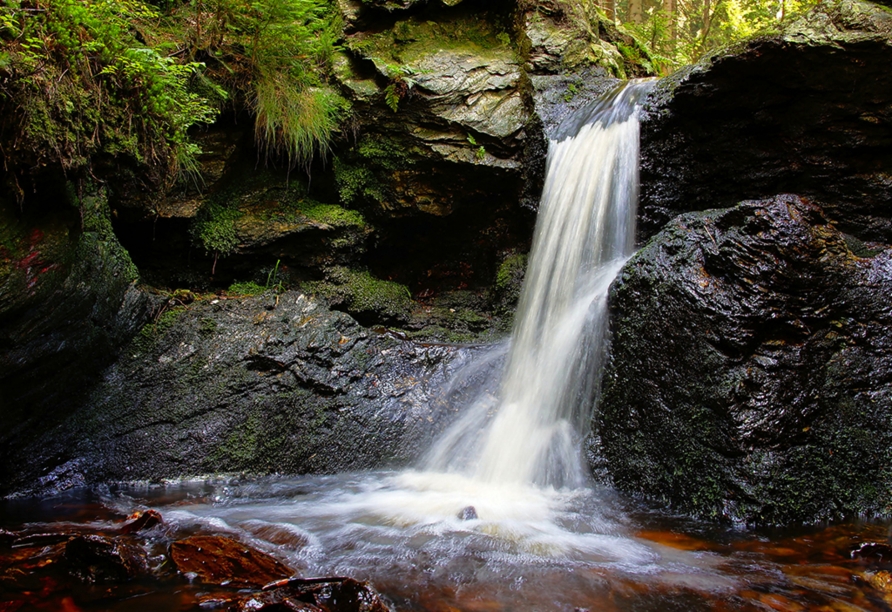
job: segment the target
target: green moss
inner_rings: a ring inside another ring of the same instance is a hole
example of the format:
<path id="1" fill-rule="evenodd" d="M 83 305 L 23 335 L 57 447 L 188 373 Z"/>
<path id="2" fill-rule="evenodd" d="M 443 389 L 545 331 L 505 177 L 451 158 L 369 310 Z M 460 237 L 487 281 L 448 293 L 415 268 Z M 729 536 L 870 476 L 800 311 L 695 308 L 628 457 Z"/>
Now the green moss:
<path id="1" fill-rule="evenodd" d="M 305 283 L 305 289 L 322 296 L 336 306 L 341 305 L 345 306 L 348 312 L 356 314 L 373 314 L 384 319 L 403 319 L 407 317 L 412 305 L 411 293 L 406 286 L 395 282 L 375 278 L 367 271 L 358 271 L 343 267 L 335 267 L 327 270 L 327 280 Z"/>
<path id="2" fill-rule="evenodd" d="M 358 211 L 347 209 L 337 205 L 312 202 L 307 206 L 301 208 L 301 212 L 310 220 L 336 227 L 348 227 L 363 228 L 366 226 L 364 218 Z"/>
<path id="3" fill-rule="evenodd" d="M 225 205 L 218 201 L 212 200 L 204 206 L 194 221 L 191 230 L 191 234 L 194 244 L 203 248 L 209 254 L 213 253 L 222 256 L 232 253 L 238 244 L 235 226 L 235 222 L 243 216 L 243 212 L 235 208 Z"/>
<path id="4" fill-rule="evenodd" d="M 499 53 L 512 52 L 510 35 L 491 19 L 481 19 L 472 12 L 459 10 L 442 16 L 436 21 L 430 21 L 421 16 L 414 16 L 397 22 L 392 29 L 356 37 L 348 42 L 348 46 L 362 55 L 376 59 L 382 64 L 401 65 L 410 64 L 440 50 L 466 50 L 477 56 L 485 56 Z"/>
<path id="5" fill-rule="evenodd" d="M 89 257 L 91 251 L 100 250 L 100 254 L 107 260 L 113 263 L 119 274 L 123 273 L 123 281 L 128 282 L 135 282 L 139 277 L 139 273 L 128 252 L 119 242 L 112 226 L 111 219 L 111 214 L 104 191 L 100 190 L 84 196 L 80 199 L 74 198 L 71 202 L 80 207 L 80 216 L 83 224 L 84 232 L 80 239 L 77 249 L 77 259 L 83 260 Z"/>
<path id="6" fill-rule="evenodd" d="M 231 284 L 227 290 L 230 294 L 242 296 L 251 296 L 263 293 L 267 288 L 260 285 L 252 281 L 246 282 L 236 282 Z"/>
<path id="7" fill-rule="evenodd" d="M 386 199 L 385 187 L 379 180 L 373 171 L 368 167 L 349 164 L 335 158 L 334 169 L 341 202 L 346 205 L 351 205 L 366 202 L 378 203 Z"/>
<path id="8" fill-rule="evenodd" d="M 391 138 L 366 134 L 357 142 L 356 151 L 359 156 L 381 168 L 388 170 L 403 169 L 413 164 L 413 160 L 404 143 Z"/>
<path id="9" fill-rule="evenodd" d="M 181 315 L 185 312 L 184 308 L 179 307 L 163 311 L 154 321 L 145 325 L 133 341 L 138 351 L 145 352 L 150 350 L 156 341 L 165 335 L 166 332 L 171 329 Z"/>
<path id="10" fill-rule="evenodd" d="M 515 254 L 506 258 L 500 265 L 497 271 L 495 282 L 495 288 L 500 291 L 508 289 L 510 284 L 514 282 L 523 275 L 527 261 L 527 254 Z"/>
<path id="11" fill-rule="evenodd" d="M 212 335 L 216 332 L 217 328 L 217 321 L 211 318 L 206 317 L 201 319 L 199 328 L 199 332 L 203 335 Z M 199 360 L 194 360 L 196 367 L 201 367 Z"/>

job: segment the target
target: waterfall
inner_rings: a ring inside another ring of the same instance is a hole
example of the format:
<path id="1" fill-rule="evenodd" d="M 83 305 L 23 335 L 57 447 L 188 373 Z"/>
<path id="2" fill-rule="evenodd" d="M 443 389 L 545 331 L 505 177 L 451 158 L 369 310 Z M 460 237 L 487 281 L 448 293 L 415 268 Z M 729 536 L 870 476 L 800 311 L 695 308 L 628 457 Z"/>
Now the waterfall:
<path id="1" fill-rule="evenodd" d="M 566 120 L 549 144 L 546 178 L 527 271 L 505 367 L 497 394 L 485 394 L 441 437 L 426 459 L 426 467 L 433 471 L 461 473 L 483 483 L 578 487 L 586 482 L 581 446 L 599 383 L 607 328 L 607 289 L 634 248 L 638 190 L 638 101 L 651 86 L 650 81 L 636 81 L 619 87 Z"/>

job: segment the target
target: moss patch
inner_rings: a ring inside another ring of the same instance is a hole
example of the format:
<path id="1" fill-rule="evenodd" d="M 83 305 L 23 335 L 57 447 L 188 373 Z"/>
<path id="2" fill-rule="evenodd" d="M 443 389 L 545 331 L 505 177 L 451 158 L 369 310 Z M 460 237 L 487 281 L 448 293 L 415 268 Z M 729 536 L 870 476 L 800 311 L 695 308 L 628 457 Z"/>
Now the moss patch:
<path id="1" fill-rule="evenodd" d="M 405 320 L 411 310 L 412 304 L 411 294 L 407 286 L 394 282 L 375 278 L 367 271 L 354 270 L 344 267 L 334 267 L 327 271 L 326 280 L 309 282 L 303 285 L 306 290 L 324 297 L 335 307 L 343 307 L 346 311 L 367 321 L 381 322 Z"/>
<path id="2" fill-rule="evenodd" d="M 481 19 L 479 15 L 466 10 L 460 10 L 438 15 L 435 22 L 423 15 L 415 16 L 397 22 L 392 29 L 374 33 L 361 33 L 348 40 L 348 47 L 359 54 L 372 59 L 381 66 L 410 64 L 441 50 L 466 50 L 478 56 L 511 52 L 511 41 L 508 32 L 493 19 Z"/>

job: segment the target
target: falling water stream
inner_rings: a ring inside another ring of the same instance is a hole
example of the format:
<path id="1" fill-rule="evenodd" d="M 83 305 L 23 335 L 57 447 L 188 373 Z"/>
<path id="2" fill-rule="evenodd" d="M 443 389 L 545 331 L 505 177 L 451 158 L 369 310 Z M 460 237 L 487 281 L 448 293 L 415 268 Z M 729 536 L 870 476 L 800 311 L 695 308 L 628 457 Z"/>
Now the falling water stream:
<path id="1" fill-rule="evenodd" d="M 511 341 L 493 348 L 485 361 L 498 375 L 445 433 L 415 470 L 245 481 L 189 482 L 172 485 L 91 490 L 40 502 L 2 502 L 0 529 L 30 522 L 32 531 L 41 529 L 42 521 L 87 522 L 100 527 L 140 507 L 160 509 L 172 537 L 195 533 L 221 534 L 247 541 L 278 556 L 303 575 L 348 575 L 370 581 L 400 610 L 592 610 L 884 610 L 891 603 L 854 578 L 865 570 L 847 554 L 863 539 L 886 540 L 888 526 L 877 522 L 764 534 L 717 528 L 639 507 L 589 480 L 582 450 L 604 356 L 607 288 L 634 248 L 638 176 L 638 101 L 650 83 L 633 81 L 569 119 L 550 144 L 547 175 L 526 280 Z M 202 587 L 181 584 L 136 591 L 85 610 L 183 610 L 195 604 Z M 44 609 L 61 609 L 54 599 Z"/>

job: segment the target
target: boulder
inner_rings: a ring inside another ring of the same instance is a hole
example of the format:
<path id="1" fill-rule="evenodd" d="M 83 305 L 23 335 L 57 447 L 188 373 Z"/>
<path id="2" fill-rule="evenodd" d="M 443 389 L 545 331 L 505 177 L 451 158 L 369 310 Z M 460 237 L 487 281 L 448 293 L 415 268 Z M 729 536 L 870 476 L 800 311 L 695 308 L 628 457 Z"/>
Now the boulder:
<path id="1" fill-rule="evenodd" d="M 742 200 L 793 192 L 814 200 L 840 228 L 865 240 L 892 241 L 892 100 L 892 15 L 887 8 L 856 0 L 841 0 L 822 4 L 784 29 L 781 34 L 759 38 L 713 54 L 698 64 L 663 80 L 652 94 L 643 114 L 641 130 L 641 218 L 639 227 L 643 237 L 650 236 L 680 212 L 732 205 Z"/>
<path id="2" fill-rule="evenodd" d="M 683 214 L 672 221 L 626 264 L 610 292 L 612 347 L 595 428 L 609 473 L 618 488 L 672 508 L 706 518 L 761 524 L 785 524 L 887 512 L 892 502 L 892 482 L 888 468 L 892 459 L 892 314 L 887 297 L 892 289 L 892 250 L 885 245 L 866 243 L 842 232 L 818 205 L 795 196 L 778 196 L 769 199 L 743 202 L 731 208 Z"/>
<path id="3" fill-rule="evenodd" d="M 420 454 L 451 413 L 442 409 L 447 400 L 435 393 L 454 369 L 466 362 L 475 351 L 452 346 L 422 346 L 361 327 L 347 314 L 328 310 L 322 303 L 295 290 L 277 294 L 271 291 L 255 297 L 225 299 L 206 297 L 186 306 L 165 311 L 139 333 L 82 406 L 60 423 L 22 433 L 6 451 L 10 456 L 27 457 L 3 482 L 5 489 L 39 492 L 73 483 L 165 478 L 218 473 L 325 473 L 404 464 Z"/>

